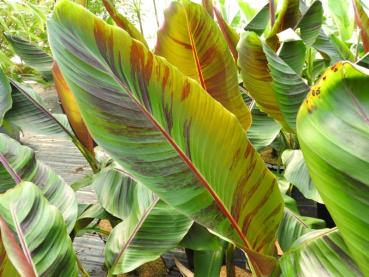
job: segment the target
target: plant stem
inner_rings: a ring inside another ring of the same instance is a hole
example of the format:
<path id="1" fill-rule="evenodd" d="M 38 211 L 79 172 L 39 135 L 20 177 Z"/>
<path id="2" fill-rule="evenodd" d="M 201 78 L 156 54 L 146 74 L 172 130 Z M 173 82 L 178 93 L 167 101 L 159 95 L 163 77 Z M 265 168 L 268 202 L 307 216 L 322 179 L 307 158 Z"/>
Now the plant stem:
<path id="1" fill-rule="evenodd" d="M 11 166 L 5 157 L 1 154 L 0 155 L 0 162 L 4 167 L 9 174 L 15 182 L 17 184 L 21 183 L 21 178 L 15 171 Z"/>
<path id="2" fill-rule="evenodd" d="M 158 29 L 160 25 L 159 23 L 157 9 L 156 4 L 156 0 L 153 0 L 153 4 L 154 8 L 155 17 L 157 25 Z"/>
<path id="3" fill-rule="evenodd" d="M 233 244 L 229 243 L 226 250 L 226 269 L 227 277 L 235 277 L 235 273 L 234 256 L 234 252 L 235 248 Z"/>
<path id="4" fill-rule="evenodd" d="M 83 277 L 90 277 L 89 273 L 85 270 L 82 264 L 78 258 L 77 256 L 76 258 L 78 267 Z"/>
<path id="5" fill-rule="evenodd" d="M 358 32 L 358 37 L 356 46 L 355 61 L 356 62 L 357 62 L 359 54 L 359 47 L 361 36 L 361 30 L 359 27 Z"/>
<path id="6" fill-rule="evenodd" d="M 99 171 L 100 170 L 95 158 L 93 156 L 83 145 L 77 138 L 73 136 L 72 139 L 72 141 L 84 157 L 89 164 L 93 172 L 94 173 L 98 173 Z"/>
<path id="7" fill-rule="evenodd" d="M 274 0 L 269 0 L 269 9 L 270 17 L 271 27 L 272 29 L 275 23 L 275 9 Z"/>
<path id="8" fill-rule="evenodd" d="M 307 76 L 308 84 L 310 87 L 313 83 L 313 53 L 314 55 L 312 48 L 310 48 L 308 49 L 307 60 Z"/>

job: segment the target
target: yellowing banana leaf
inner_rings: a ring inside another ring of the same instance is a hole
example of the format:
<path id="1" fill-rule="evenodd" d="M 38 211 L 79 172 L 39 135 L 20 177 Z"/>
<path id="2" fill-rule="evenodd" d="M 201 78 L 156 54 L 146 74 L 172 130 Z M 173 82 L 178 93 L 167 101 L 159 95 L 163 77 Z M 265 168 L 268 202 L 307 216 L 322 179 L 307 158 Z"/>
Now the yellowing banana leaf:
<path id="1" fill-rule="evenodd" d="M 238 57 L 238 53 L 236 48 L 239 40 L 239 35 L 225 20 L 218 9 L 214 8 L 214 13 L 217 20 L 217 22 L 221 31 L 222 31 L 223 35 L 232 54 L 234 61 L 237 61 Z"/>
<path id="2" fill-rule="evenodd" d="M 257 34 L 250 32 L 246 32 L 242 38 L 239 47 L 239 65 L 241 69 L 241 74 L 246 88 L 250 94 L 255 100 L 260 110 L 266 113 L 280 123 L 284 129 L 290 132 L 295 132 L 295 127 L 296 115 L 300 105 L 308 92 L 309 88 L 298 74 L 279 57 L 274 52 L 270 47 L 261 41 Z"/>
<path id="3" fill-rule="evenodd" d="M 34 151 L 30 148 L 19 143 L 3 134 L 0 134 L 0 154 L 7 164 L 9 168 L 15 172 L 22 180 L 32 182 L 37 185 L 50 203 L 59 209 L 62 214 L 68 230 L 70 233 L 76 221 L 77 215 L 77 201 L 73 190 L 65 182 L 65 181 L 50 168 L 41 162 L 36 160 Z M 0 172 L 0 193 L 3 193 L 16 185 L 14 181 L 9 179 L 1 169 Z M 0 164 L 0 170 L 2 167 Z"/>
<path id="4" fill-rule="evenodd" d="M 364 276 L 353 260 L 342 237 L 337 229 L 323 229 L 309 232 L 300 237 L 280 259 L 280 265 L 282 272 L 282 276 L 337 276 L 360 277 Z"/>
<path id="5" fill-rule="evenodd" d="M 33 273 L 23 275 L 25 272 L 19 272 L 24 276 L 60 276 L 61 272 L 64 276 L 78 276 L 76 257 L 72 246 L 72 242 L 69 236 L 61 214 L 56 207 L 50 204 L 42 194 L 41 190 L 35 185 L 29 182 L 22 182 L 15 187 L 0 195 L 0 225 L 3 243 L 8 256 L 11 262 L 18 268 L 19 257 L 17 253 L 21 249 L 29 264 L 31 264 Z M 12 236 L 16 239 L 16 246 L 14 240 Z"/>
<path id="6" fill-rule="evenodd" d="M 54 61 L 52 68 L 52 73 L 55 84 L 55 87 L 60 101 L 64 111 L 73 130 L 73 131 L 77 137 L 89 152 L 93 155 L 94 151 L 94 143 L 84 123 L 74 96 L 70 90 L 59 68 Z"/>
<path id="7" fill-rule="evenodd" d="M 299 112 L 297 120 L 297 133 L 303 154 L 313 181 L 329 211 L 354 259 L 365 275 L 369 275 L 369 220 L 368 216 L 369 212 L 369 154 L 369 95 L 367 91 L 369 84 L 369 70 L 348 62 L 340 62 L 326 71 L 318 82 L 310 91 Z"/>
<path id="8" fill-rule="evenodd" d="M 213 4 L 212 0 L 202 0 L 202 5 L 206 10 L 211 17 L 213 18 L 214 15 L 213 10 Z"/>
<path id="9" fill-rule="evenodd" d="M 365 52 L 369 52 L 369 18 L 361 4 L 361 0 L 352 0 L 353 2 L 354 9 L 356 22 L 359 27 L 361 32 L 360 32 L 363 45 L 364 49 Z"/>
<path id="10" fill-rule="evenodd" d="M 178 67 L 185 75 L 197 80 L 208 93 L 230 111 L 235 114 L 246 131 L 249 127 L 251 122 L 251 116 L 250 112 L 242 99 L 238 85 L 237 68 L 221 32 L 202 6 L 194 3 L 187 2 L 185 3 L 173 2 L 165 12 L 165 19 L 164 26 L 158 31 L 158 39 L 155 52 L 156 54 L 164 57 L 172 64 Z"/>
<path id="11" fill-rule="evenodd" d="M 266 38 L 267 43 L 273 50 L 277 50 L 279 46 L 279 42 L 277 34 L 289 28 L 294 28 L 296 25 L 300 17 L 299 4 L 300 0 L 283 0 L 282 7 L 277 16 L 277 19 L 274 24 L 272 28 Z"/>
<path id="12" fill-rule="evenodd" d="M 76 98 L 83 117 L 95 141 L 102 147 L 132 176 L 139 182 L 146 186 L 172 207 L 215 232 L 232 241 L 246 251 L 257 274 L 269 274 L 273 269 L 275 261 L 273 257 L 276 232 L 283 213 L 283 201 L 275 178 L 267 168 L 246 137 L 244 130 L 236 117 L 210 96 L 198 83 L 182 74 L 177 68 L 171 65 L 164 59 L 153 54 L 141 43 L 133 39 L 121 29 L 109 25 L 86 10 L 68 1 L 60 1 L 48 23 L 49 39 L 54 56 L 67 82 Z"/>
<path id="13" fill-rule="evenodd" d="M 114 21 L 117 25 L 118 26 L 127 32 L 131 37 L 140 41 L 147 46 L 147 43 L 141 32 L 137 30 L 137 29 L 128 19 L 118 12 L 113 3 L 112 0 L 102 0 L 103 3 L 106 9 Z"/>

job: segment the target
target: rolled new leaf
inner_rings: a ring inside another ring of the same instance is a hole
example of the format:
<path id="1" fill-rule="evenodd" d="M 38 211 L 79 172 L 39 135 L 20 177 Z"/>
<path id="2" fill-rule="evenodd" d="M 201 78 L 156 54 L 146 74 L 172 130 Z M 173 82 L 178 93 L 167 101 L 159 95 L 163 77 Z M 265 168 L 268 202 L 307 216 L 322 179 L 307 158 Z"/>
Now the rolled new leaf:
<path id="1" fill-rule="evenodd" d="M 158 33 L 158 39 L 155 52 L 156 54 L 164 57 L 172 64 L 178 67 L 185 75 L 197 80 L 208 93 L 238 118 L 245 130 L 249 128 L 251 120 L 250 112 L 242 99 L 240 90 L 238 84 L 237 67 L 233 59 L 226 42 L 221 32 L 214 21 L 209 16 L 206 10 L 201 6 L 197 4 L 188 2 L 182 3 L 176 2 L 172 2 L 171 6 L 165 11 L 165 21 L 163 26 Z"/>
<path id="2" fill-rule="evenodd" d="M 28 182 L 22 182 L 15 187 L 0 195 L 0 227 L 4 246 L 9 259 L 18 268 L 19 263 L 25 264 L 19 258 L 19 248 L 21 248 L 24 255 L 31 266 L 33 273 L 23 275 L 25 276 L 59 276 L 61 273 L 66 276 L 78 276 L 76 257 L 72 246 L 72 242 L 69 236 L 62 216 L 58 209 L 49 203 L 37 186 Z M 21 271 L 22 276 L 25 271 Z"/>
<path id="3" fill-rule="evenodd" d="M 300 109 L 297 119 L 297 132 L 302 151 L 312 179 L 340 232 L 352 256 L 365 275 L 369 275 L 369 224 L 368 220 L 369 208 L 369 158 L 367 154 L 369 150 L 369 96 L 366 89 L 369 85 L 369 70 L 348 62 L 340 62 L 326 71 L 309 93 Z"/>
<path id="4" fill-rule="evenodd" d="M 267 274 L 271 272 L 275 261 L 272 257 L 277 228 L 283 213 L 283 201 L 273 174 L 269 171 L 246 137 L 244 130 L 236 117 L 215 100 L 194 80 L 185 76 L 175 67 L 171 65 L 164 59 L 154 55 L 141 43 L 133 39 L 125 32 L 119 28 L 109 25 L 86 10 L 68 1 L 60 1 L 56 7 L 55 13 L 48 22 L 49 40 L 53 53 L 68 84 L 75 95 L 83 117 L 95 141 L 105 149 L 130 175 L 153 191 L 164 201 L 179 211 L 217 233 L 233 241 L 247 252 L 257 274 Z"/>

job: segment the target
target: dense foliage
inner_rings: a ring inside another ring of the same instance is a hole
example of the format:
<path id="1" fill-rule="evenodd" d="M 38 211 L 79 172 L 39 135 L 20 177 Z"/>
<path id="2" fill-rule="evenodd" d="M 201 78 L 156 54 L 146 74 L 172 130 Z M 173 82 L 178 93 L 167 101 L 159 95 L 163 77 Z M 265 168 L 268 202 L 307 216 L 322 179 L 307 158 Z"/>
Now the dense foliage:
<path id="1" fill-rule="evenodd" d="M 239 1 L 239 10 L 232 12 L 224 1 L 202 1 L 201 5 L 185 0 L 172 2 L 164 13 L 164 22 L 158 30 L 155 47 L 151 50 L 142 25 L 141 0 L 123 4 L 109 0 L 97 1 L 61 1 L 56 4 L 47 2 L 2 3 L 12 15 L 0 21 L 5 31 L 1 39 L 0 102 L 0 181 L 0 276 L 58 276 L 61 270 L 68 276 L 88 275 L 78 260 L 72 244 L 75 237 L 93 231 L 107 238 L 104 253 L 108 276 L 129 272 L 177 247 L 182 247 L 193 251 L 194 276 L 218 276 L 225 259 L 228 277 L 234 275 L 233 254 L 236 247 L 245 253 L 250 272 L 256 276 L 369 276 L 369 96 L 367 89 L 369 82 L 369 19 L 365 2 L 352 0 L 352 15 L 347 9 L 348 1 L 305 2 L 297 0 L 269 1 L 258 12 L 246 1 Z M 89 163 L 93 173 L 70 186 L 49 167 L 37 160 L 32 149 L 21 144 L 19 130 L 69 138 Z M 296 202 L 291 196 L 297 190 L 305 197 L 326 206 L 336 226 L 328 229 L 322 219 L 300 215 Z M 44 100 L 29 84 L 29 78 L 55 88 L 64 113 L 54 115 L 46 109 Z M 85 186 L 93 187 L 99 203 L 77 204 L 75 192 Z M 104 231 L 98 223 L 102 220 L 108 220 L 113 229 Z M 177 264 L 184 276 L 191 274 L 182 264 Z M 23 62 L 14 66 L 14 57 L 19 57 Z M 117 7 L 127 8 L 130 12 L 122 13 Z M 160 21 L 155 6 L 156 22 Z"/>

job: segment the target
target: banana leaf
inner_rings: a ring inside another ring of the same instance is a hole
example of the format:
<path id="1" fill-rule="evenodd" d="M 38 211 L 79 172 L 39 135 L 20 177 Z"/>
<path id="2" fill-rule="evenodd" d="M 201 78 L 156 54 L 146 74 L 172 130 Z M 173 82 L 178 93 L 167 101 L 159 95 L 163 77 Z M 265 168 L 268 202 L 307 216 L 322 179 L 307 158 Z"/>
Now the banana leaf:
<path id="1" fill-rule="evenodd" d="M 321 197 L 339 230 L 352 256 L 365 275 L 369 274 L 369 223 L 368 219 L 369 209 L 369 158 L 367 154 L 369 150 L 369 96 L 366 89 L 369 85 L 369 70 L 348 62 L 340 62 L 328 69 L 312 89 L 301 107 L 297 119 L 297 132 L 302 151 L 312 179 Z"/>
<path id="2" fill-rule="evenodd" d="M 139 198 L 140 194 L 136 194 L 134 203 L 136 204 L 127 218 L 116 226 L 112 231 L 107 242 L 105 250 L 105 262 L 109 269 L 109 273 L 116 274 L 130 272 L 146 262 L 157 259 L 161 255 L 177 246 L 192 225 L 192 221 L 185 216 L 179 213 L 156 197 L 151 198 L 147 203 L 141 203 Z"/>
<path id="3" fill-rule="evenodd" d="M 250 31 L 254 32 L 260 36 L 261 35 L 262 35 L 269 21 L 269 3 L 267 4 L 265 4 L 260 10 L 250 21 L 246 26 L 244 29 L 246 31 Z"/>
<path id="4" fill-rule="evenodd" d="M 15 52 L 24 62 L 26 64 L 35 69 L 36 71 L 41 73 L 45 80 L 52 80 L 51 70 L 52 62 L 52 57 L 40 48 L 39 47 L 24 39 L 17 36 L 12 35 L 5 33 L 4 35 L 8 41 L 11 45 Z"/>
<path id="5" fill-rule="evenodd" d="M 186 3 L 172 2 L 170 6 L 165 12 L 165 21 L 163 27 L 159 30 L 157 43 L 155 51 L 157 55 L 165 57 L 172 65 L 176 66 L 187 76 L 197 80 L 208 93 L 238 118 L 245 130 L 249 128 L 251 120 L 251 116 L 250 112 L 242 99 L 240 90 L 238 85 L 237 68 L 235 64 L 226 42 L 216 24 L 209 16 L 204 8 L 198 4 L 187 2 Z"/>
<path id="6" fill-rule="evenodd" d="M 37 186 L 29 182 L 22 182 L 15 187 L 0 195 L 0 225 L 3 243 L 9 259 L 22 276 L 57 276 L 62 273 L 66 276 L 78 276 L 76 257 L 72 246 L 72 242 L 69 236 L 62 216 L 58 209 L 49 203 Z M 20 247 L 28 263 L 31 272 L 28 274 L 23 271 L 24 261 L 20 261 L 19 251 Z"/>
<path id="7" fill-rule="evenodd" d="M 92 157 L 94 154 L 94 143 L 84 123 L 74 96 L 70 90 L 59 68 L 54 61 L 52 68 L 52 73 L 55 85 L 56 90 L 63 109 L 73 130 L 74 133 L 87 150 L 91 153 Z"/>
<path id="8" fill-rule="evenodd" d="M 77 202 L 74 191 L 65 182 L 65 181 L 50 168 L 41 162 L 36 160 L 34 151 L 30 148 L 19 143 L 3 134 L 0 134 L 0 154 L 7 164 L 9 168 L 15 172 L 22 180 L 32 182 L 40 188 L 44 195 L 50 203 L 59 209 L 62 214 L 69 233 L 72 229 L 76 221 L 77 213 Z M 0 165 L 0 193 L 3 193 L 16 185 L 9 175 L 4 172 L 4 168 Z"/>
<path id="9" fill-rule="evenodd" d="M 298 239 L 282 257 L 280 260 L 280 265 L 282 272 L 282 276 L 342 276 L 357 277 L 364 276 L 352 259 L 345 243 L 337 229 L 324 229 L 310 232 L 305 234 Z"/>
<path id="10" fill-rule="evenodd" d="M 218 234 L 231 240 L 247 252 L 255 271 L 260 274 L 269 274 L 275 265 L 274 252 L 274 244 L 277 228 L 283 213 L 283 201 L 273 174 L 268 170 L 245 136 L 244 130 L 236 117 L 210 96 L 197 82 L 185 76 L 176 68 L 163 59 L 154 55 L 141 43 L 133 39 L 123 30 L 109 25 L 74 3 L 62 0 L 57 4 L 54 14 L 48 21 L 49 39 L 54 56 L 81 109 L 82 116 L 95 141 L 102 147 L 132 176 L 159 196 L 161 200 Z"/>

